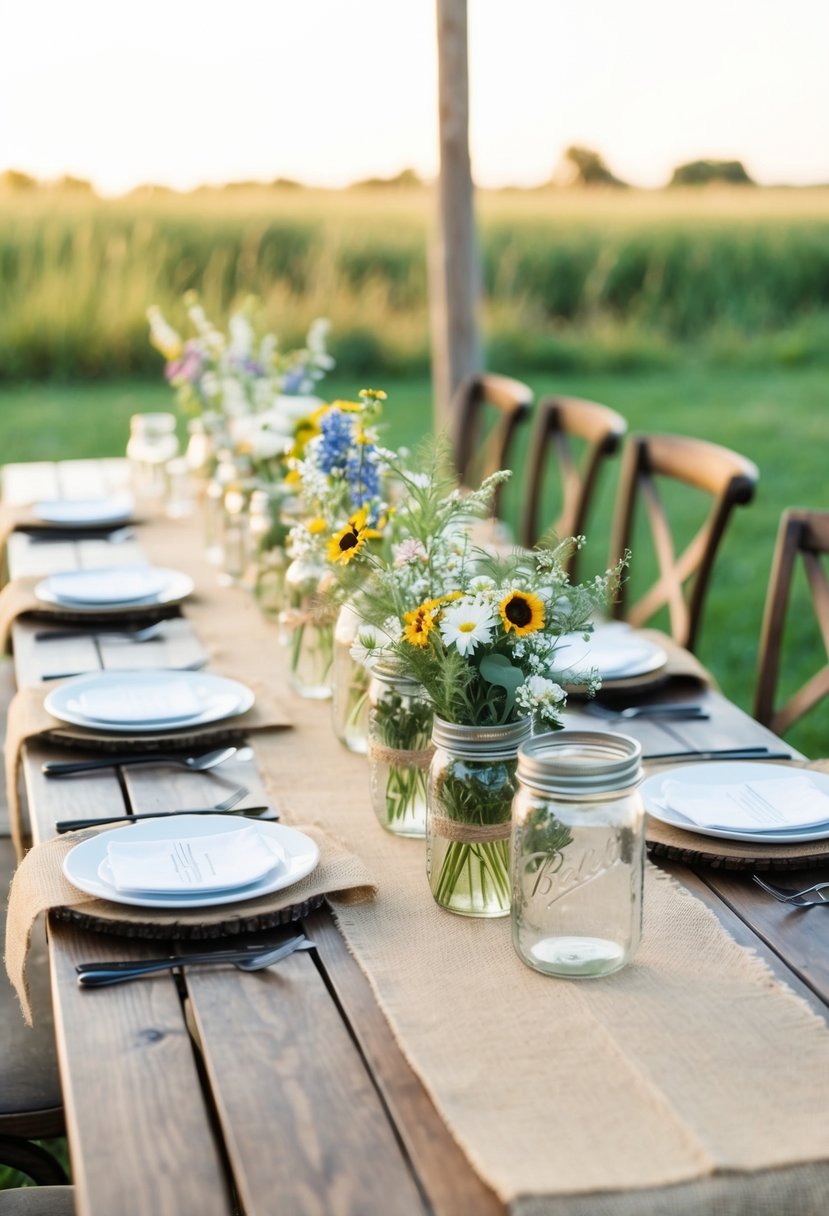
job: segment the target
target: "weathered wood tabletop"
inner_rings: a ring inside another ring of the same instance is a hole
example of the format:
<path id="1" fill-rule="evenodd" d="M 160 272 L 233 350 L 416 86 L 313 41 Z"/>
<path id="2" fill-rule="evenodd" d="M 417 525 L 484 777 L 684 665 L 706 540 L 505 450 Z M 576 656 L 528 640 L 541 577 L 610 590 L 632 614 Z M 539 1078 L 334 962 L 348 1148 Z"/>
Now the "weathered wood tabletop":
<path id="1" fill-rule="evenodd" d="M 402 1054 L 360 968 L 352 958 L 327 910 L 309 916 L 303 927 L 319 946 L 315 956 L 297 953 L 271 972 L 247 975 L 234 970 L 191 971 L 112 988 L 94 1000 L 76 986 L 76 962 L 151 956 L 157 945 L 94 934 L 53 919 L 50 940 L 57 1030 L 78 1216 L 209 1216 L 243 1211 L 247 1216 L 271 1216 L 274 1212 L 383 1214 L 433 1212 L 446 1216 L 503 1213 L 504 1207 L 473 1170 Z M 763 895 L 741 874 L 675 867 L 672 872 L 711 907 L 737 942 L 753 947 L 824 1018 L 829 1017 L 829 915 L 792 912 Z M 34 842 L 50 838 L 58 819 L 173 808 L 214 799 L 217 787 L 206 775 L 176 770 L 109 769 L 67 781 L 47 781 L 39 766 L 62 753 L 32 742 L 24 748 L 23 771 Z M 83 638 L 36 643 L 37 623 L 23 619 L 13 627 L 14 659 L 19 686 L 37 683 L 53 672 L 77 672 L 118 665 L 117 652 Z M 7 467 L 4 494 L 11 501 L 106 492 L 123 477 L 123 461 Z M 9 539 L 11 573 L 33 574 L 111 561 L 112 547 L 103 542 L 37 544 L 18 532 Z M 229 786 L 245 784 L 255 802 L 267 801 L 253 758 L 229 761 L 221 770 Z M 175 666 L 177 647 L 193 644 L 184 636 L 165 645 L 164 662 Z M 119 560 L 138 559 L 137 541 L 119 545 Z M 757 724 L 737 713 L 747 739 L 757 742 Z M 158 665 L 158 653 L 146 646 L 146 666 Z M 723 702 L 718 693 L 702 694 L 713 705 Z"/>

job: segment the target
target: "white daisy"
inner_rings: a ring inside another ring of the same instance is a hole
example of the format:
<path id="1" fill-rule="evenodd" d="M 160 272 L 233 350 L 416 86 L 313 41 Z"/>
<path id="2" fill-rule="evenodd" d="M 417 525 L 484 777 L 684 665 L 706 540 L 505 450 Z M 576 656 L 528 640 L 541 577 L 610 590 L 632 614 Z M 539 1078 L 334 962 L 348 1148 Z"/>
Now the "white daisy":
<path id="1" fill-rule="evenodd" d="M 461 655 L 465 656 L 473 651 L 479 643 L 487 643 L 491 641 L 496 619 L 491 605 L 478 598 L 471 601 L 463 599 L 452 604 L 444 611 L 439 626 L 444 643 L 448 646 L 454 644 Z"/>

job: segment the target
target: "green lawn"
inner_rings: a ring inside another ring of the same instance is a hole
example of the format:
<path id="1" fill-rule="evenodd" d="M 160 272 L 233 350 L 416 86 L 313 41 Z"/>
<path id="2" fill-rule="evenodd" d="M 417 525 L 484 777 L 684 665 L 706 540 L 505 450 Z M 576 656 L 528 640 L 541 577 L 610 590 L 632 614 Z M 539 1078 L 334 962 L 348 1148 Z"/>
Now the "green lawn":
<path id="1" fill-rule="evenodd" d="M 829 402 L 829 377 L 817 367 L 786 370 L 728 369 L 689 364 L 676 370 L 622 375 L 590 374 L 526 377 L 539 395 L 553 391 L 588 397 L 615 407 L 628 419 L 631 430 L 674 432 L 700 436 L 732 447 L 756 461 L 762 475 L 755 503 L 736 513 L 722 549 L 708 603 L 699 652 L 718 679 L 724 692 L 746 708 L 751 707 L 757 644 L 775 533 L 782 509 L 794 505 L 829 509 L 825 467 L 827 453 L 825 411 Z M 62 387 L 41 385 L 1 390 L 0 446 L 3 462 L 123 453 L 131 413 L 170 407 L 171 395 L 161 380 L 157 383 L 119 382 Z M 427 380 L 383 381 L 389 396 L 386 413 L 390 444 L 412 443 L 431 426 L 431 389 Z M 615 479 L 615 468 L 602 485 L 588 532 L 585 573 L 604 566 Z M 820 635 L 794 613 L 798 636 L 792 635 L 792 670 L 809 672 L 823 659 Z M 829 755 L 829 713 L 818 712 L 791 733 L 790 739 L 812 755 Z M 327 395 L 353 397 L 363 384 L 328 381 Z M 636 553 L 630 577 L 637 579 Z M 516 477 L 513 500 L 521 485 Z"/>

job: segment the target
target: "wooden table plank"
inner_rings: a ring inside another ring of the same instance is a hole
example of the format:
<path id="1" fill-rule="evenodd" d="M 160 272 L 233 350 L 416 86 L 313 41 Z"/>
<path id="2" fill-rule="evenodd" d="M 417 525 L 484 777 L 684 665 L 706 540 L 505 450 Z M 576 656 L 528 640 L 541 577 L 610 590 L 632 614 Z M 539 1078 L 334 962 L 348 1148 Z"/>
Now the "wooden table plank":
<path id="1" fill-rule="evenodd" d="M 305 1216 L 362 1216 L 366 1213 L 400 1216 L 427 1211 L 377 1092 L 310 955 L 295 955 L 271 970 L 249 975 L 193 971 L 187 981 L 211 1086 L 246 1216 L 271 1216 L 275 1211 L 301 1213 Z"/>
<path id="2" fill-rule="evenodd" d="M 68 925 L 52 922 L 50 935 L 57 1034 L 78 1216 L 228 1216 L 232 1209 L 221 1151 L 216 1145 L 175 980 L 166 974 L 122 986 L 91 991 L 76 987 L 74 964 L 113 957 L 115 939 L 84 933 Z M 130 956 L 147 949 L 130 942 Z"/>
<path id="3" fill-rule="evenodd" d="M 731 872 L 713 871 L 700 871 L 701 879 L 785 965 L 810 991 L 816 994 L 825 1007 L 829 1006 L 829 909 L 825 906 L 808 909 L 792 909 L 777 901 L 751 882 L 750 876 Z M 770 874 L 770 880 L 793 889 L 801 889 L 816 881 L 829 880 L 829 865 L 819 869 L 798 871 L 790 875 Z"/>
<path id="4" fill-rule="evenodd" d="M 318 944 L 318 952 L 333 992 L 397 1127 L 435 1216 L 503 1216 L 504 1206 L 474 1171 L 465 1155 L 450 1134 L 421 1083 L 404 1057 L 387 1021 L 374 998 L 368 979 L 346 947 L 343 939 L 328 913 L 321 910 L 307 919 L 307 931 Z"/>

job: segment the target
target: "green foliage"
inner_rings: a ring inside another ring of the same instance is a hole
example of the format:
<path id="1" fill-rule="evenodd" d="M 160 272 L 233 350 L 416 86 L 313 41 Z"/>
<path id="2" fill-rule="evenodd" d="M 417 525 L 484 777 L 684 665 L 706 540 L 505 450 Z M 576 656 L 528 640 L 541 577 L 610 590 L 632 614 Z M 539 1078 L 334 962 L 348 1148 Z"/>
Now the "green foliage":
<path id="1" fill-rule="evenodd" d="M 146 307 L 157 302 L 173 324 L 183 324 L 181 296 L 193 287 L 218 325 L 251 292 L 263 300 L 263 327 L 278 333 L 283 348 L 299 345 L 313 317 L 330 316 L 332 351 L 344 376 L 427 374 L 429 352 L 427 245 L 433 206 L 428 190 L 399 188 L 327 192 L 266 186 L 197 191 L 187 197 L 152 188 L 118 200 L 100 200 L 81 189 L 25 188 L 27 182 L 8 172 L 0 182 L 0 381 L 162 374 L 161 359 L 147 341 Z M 560 371 L 631 371 L 677 366 L 686 347 L 729 363 L 770 366 L 825 362 L 829 356 L 829 212 L 824 191 L 570 191 L 480 192 L 477 199 L 485 294 L 483 316 L 489 366 Z"/>
<path id="2" fill-rule="evenodd" d="M 741 161 L 733 160 L 729 161 L 708 159 L 688 162 L 676 167 L 668 186 L 694 186 L 715 184 L 736 185 L 755 185 Z"/>

